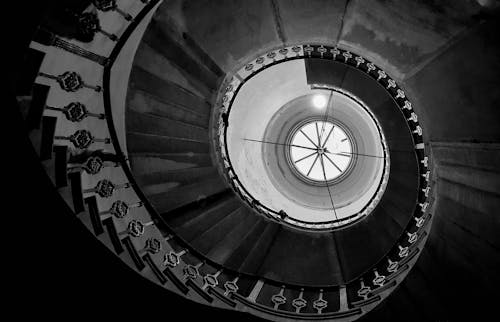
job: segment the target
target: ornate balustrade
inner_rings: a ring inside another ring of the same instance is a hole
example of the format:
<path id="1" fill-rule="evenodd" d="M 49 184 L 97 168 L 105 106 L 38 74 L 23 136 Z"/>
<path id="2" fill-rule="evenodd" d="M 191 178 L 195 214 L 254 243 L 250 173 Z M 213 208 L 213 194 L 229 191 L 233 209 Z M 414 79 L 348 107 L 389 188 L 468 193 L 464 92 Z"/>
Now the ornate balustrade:
<path id="1" fill-rule="evenodd" d="M 112 69 L 123 47 L 138 25 L 146 22 L 161 1 L 99 1 L 95 0 L 91 8 L 79 18 L 81 33 L 94 37 L 96 33 L 104 34 L 106 42 L 112 42 L 111 50 L 107 55 L 93 53 L 92 42 L 82 44 L 42 29 L 36 33 L 34 46 L 46 51 L 45 60 L 52 63 L 42 64 L 37 83 L 44 79 L 50 87 L 43 113 L 55 123 L 55 131 L 43 132 L 50 137 L 54 146 L 59 190 L 79 218 L 89 217 L 89 228 L 123 259 L 127 253 L 131 264 L 137 271 L 168 289 L 204 303 L 240 310 L 249 310 L 270 319 L 331 320 L 357 317 L 388 295 L 401 280 L 425 241 L 429 220 L 429 175 L 428 159 L 424 154 L 421 130 L 403 91 L 375 66 L 360 57 L 339 48 L 307 45 L 280 48 L 255 59 L 254 63 L 246 65 L 226 86 L 221 101 L 221 114 L 218 124 L 218 144 L 222 157 L 221 161 L 234 190 L 248 206 L 274 220 L 285 222 L 292 220 L 283 212 L 270 209 L 253 198 L 240 183 L 232 168 L 223 136 L 228 125 L 227 116 L 229 104 L 241 82 L 237 78 L 245 79 L 259 70 L 282 60 L 315 57 L 338 60 L 364 70 L 388 89 L 407 117 L 414 134 L 415 146 L 421 159 L 422 189 L 414 219 L 409 223 L 405 232 L 390 254 L 359 279 L 343 286 L 326 285 L 314 288 L 301 285 L 278 285 L 274 281 L 243 274 L 228 269 L 205 258 L 179 237 L 164 223 L 136 184 L 115 128 L 110 83 Z M 67 55 L 75 55 L 74 70 L 61 72 L 56 59 L 70 60 Z M 53 105 L 57 96 L 67 104 Z M 100 25 L 115 26 L 115 30 L 106 30 Z M 41 159 L 47 164 L 51 162 L 50 154 L 47 160 Z M 68 177 L 71 185 L 65 185 Z"/>
<path id="2" fill-rule="evenodd" d="M 428 184 L 430 172 L 427 163 L 428 158 L 425 152 L 422 134 L 422 128 L 403 89 L 398 86 L 395 81 L 376 65 L 362 57 L 340 48 L 320 45 L 307 45 L 303 46 L 290 46 L 277 49 L 256 58 L 254 63 L 247 64 L 225 80 L 224 90 L 219 94 L 217 106 L 219 107 L 217 121 L 214 126 L 216 135 L 215 144 L 223 171 L 234 190 L 247 205 L 265 216 L 284 223 L 308 229 L 330 229 L 336 225 L 343 225 L 353 222 L 363 215 L 358 215 L 327 222 L 310 223 L 283 215 L 283 211 L 279 209 L 272 209 L 254 198 L 241 182 L 235 172 L 229 156 L 227 141 L 227 131 L 229 124 L 229 116 L 233 102 L 242 85 L 259 72 L 278 63 L 295 59 L 312 58 L 319 58 L 337 61 L 356 68 L 364 72 L 384 87 L 399 107 L 401 112 L 405 117 L 413 139 L 415 152 L 419 161 L 422 166 L 420 170 L 425 181 L 421 181 L 420 185 L 424 195 L 419 197 L 419 202 L 424 203 L 429 194 L 430 188 Z M 362 211 L 368 213 L 372 210 L 372 207 L 368 206 Z"/>

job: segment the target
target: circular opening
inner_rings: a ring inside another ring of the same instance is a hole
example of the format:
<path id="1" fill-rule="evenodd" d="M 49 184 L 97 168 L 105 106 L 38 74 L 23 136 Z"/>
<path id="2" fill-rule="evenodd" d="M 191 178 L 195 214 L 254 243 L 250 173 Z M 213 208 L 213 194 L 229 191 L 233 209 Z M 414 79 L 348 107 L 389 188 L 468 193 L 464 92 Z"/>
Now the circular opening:
<path id="1" fill-rule="evenodd" d="M 294 226 L 323 230 L 343 227 L 354 223 L 371 213 L 383 196 L 389 178 L 390 162 L 386 141 L 381 127 L 374 113 L 362 100 L 349 91 L 328 84 L 309 84 L 307 76 L 306 60 L 290 59 L 277 64 L 272 64 L 248 76 L 244 83 L 234 78 L 222 99 L 225 109 L 220 115 L 219 130 L 222 155 L 229 179 L 242 198 L 258 211 L 268 216 L 277 217 Z"/>
<path id="2" fill-rule="evenodd" d="M 349 167 L 353 159 L 352 154 L 353 149 L 351 140 L 343 129 L 339 126 L 329 121 L 311 121 L 297 128 L 292 135 L 289 154 L 290 152 L 292 166 L 297 170 L 300 175 L 310 180 L 317 182 L 323 182 L 327 183 L 332 180 L 336 179 L 345 173 Z"/>

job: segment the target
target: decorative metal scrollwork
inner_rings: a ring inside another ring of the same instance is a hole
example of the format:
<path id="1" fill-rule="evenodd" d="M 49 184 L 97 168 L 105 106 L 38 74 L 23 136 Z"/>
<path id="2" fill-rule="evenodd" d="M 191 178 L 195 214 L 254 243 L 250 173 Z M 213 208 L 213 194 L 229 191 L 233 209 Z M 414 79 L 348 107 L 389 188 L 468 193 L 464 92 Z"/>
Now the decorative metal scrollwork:
<path id="1" fill-rule="evenodd" d="M 133 221 L 130 221 L 127 227 L 127 230 L 128 234 L 134 237 L 139 237 L 144 234 L 145 229 L 145 225 L 140 221 L 136 220 L 131 220 Z"/>
<path id="2" fill-rule="evenodd" d="M 86 148 L 95 141 L 95 139 L 89 131 L 85 130 L 79 130 L 74 133 L 74 134 L 70 136 L 70 140 L 74 145 L 76 147 L 81 149 L 85 149 Z"/>
<path id="3" fill-rule="evenodd" d="M 64 91 L 71 92 L 75 92 L 80 89 L 84 87 L 92 89 L 98 92 L 102 91 L 100 86 L 95 86 L 87 84 L 83 81 L 81 76 L 77 72 L 71 71 L 67 71 L 62 74 L 58 75 L 53 75 L 41 72 L 37 75 L 47 78 L 56 80 L 57 82 Z"/>
<path id="4" fill-rule="evenodd" d="M 57 136 L 53 137 L 56 139 L 63 140 L 69 140 L 76 148 L 81 149 L 85 149 L 89 147 L 92 143 L 97 142 L 102 142 L 107 144 L 111 143 L 109 138 L 101 139 L 96 138 L 92 136 L 92 135 L 89 131 L 85 130 L 77 130 L 75 133 L 69 136 Z"/>
<path id="5" fill-rule="evenodd" d="M 286 56 L 288 52 L 288 49 L 286 48 L 282 48 L 278 51 L 281 55 Z"/>
<path id="6" fill-rule="evenodd" d="M 365 59 L 364 58 L 360 56 L 356 56 L 355 59 L 356 63 L 356 67 L 359 68 L 360 64 L 361 64 L 365 63 Z"/>
<path id="7" fill-rule="evenodd" d="M 219 282 L 218 281 L 218 276 L 220 273 L 220 271 L 219 271 L 215 274 L 207 274 L 203 277 L 204 283 L 205 284 L 204 288 L 210 287 L 213 288 L 217 286 Z"/>
<path id="8" fill-rule="evenodd" d="M 344 57 L 344 61 L 346 64 L 348 60 L 353 57 L 352 53 L 348 52 L 350 51 L 345 51 L 346 52 L 343 52 L 342 56 Z"/>
<path id="9" fill-rule="evenodd" d="M 119 219 L 123 218 L 128 214 L 129 210 L 129 206 L 124 201 L 118 200 L 114 202 L 113 203 L 109 211 L 115 217 Z"/>
<path id="10" fill-rule="evenodd" d="M 381 286 L 385 283 L 386 277 L 387 276 L 381 275 L 380 275 L 376 269 L 374 271 L 375 277 L 372 282 L 373 282 L 374 285 Z"/>
<path id="11" fill-rule="evenodd" d="M 128 183 L 117 185 L 113 184 L 112 182 L 106 179 L 103 179 L 99 181 L 98 182 L 94 188 L 84 190 L 85 193 L 95 192 L 96 193 L 101 197 L 103 198 L 107 198 L 111 197 L 115 190 L 123 188 L 127 188 L 131 185 Z"/>
<path id="12" fill-rule="evenodd" d="M 116 1 L 117 0 L 93 0 L 92 2 L 97 9 L 104 12 L 111 11 L 115 11 L 122 15 L 125 19 L 129 21 L 132 20 L 132 16 L 118 8 Z"/>
<path id="13" fill-rule="evenodd" d="M 148 238 L 145 243 L 145 246 L 144 250 L 149 253 L 152 254 L 156 254 L 160 252 L 162 248 L 162 244 L 161 243 L 158 239 L 154 238 Z"/>
<path id="14" fill-rule="evenodd" d="M 237 285 L 238 277 L 231 281 L 227 281 L 224 283 L 224 287 L 225 291 L 224 295 L 227 296 L 231 293 L 237 293 L 238 289 L 239 289 Z"/>
<path id="15" fill-rule="evenodd" d="M 185 266 L 183 270 L 185 278 L 188 279 L 195 279 L 200 275 L 199 273 L 198 266 L 194 266 L 190 264 L 189 264 Z"/>
<path id="16" fill-rule="evenodd" d="M 105 114 L 89 113 L 85 105 L 79 102 L 72 102 L 62 109 L 62 111 L 65 115 L 66 119 L 72 122 L 79 122 L 89 116 L 94 117 L 101 119 L 105 118 Z"/>
<path id="17" fill-rule="evenodd" d="M 336 47 L 334 48 L 333 48 L 330 50 L 333 55 L 333 59 L 335 60 L 337 55 L 339 55 L 341 53 L 339 49 Z"/>
<path id="18" fill-rule="evenodd" d="M 296 309 L 296 313 L 300 313 L 300 310 L 306 306 L 307 305 L 307 301 L 303 298 L 303 289 L 302 289 L 299 295 L 299 297 L 292 300 L 292 306 Z"/>
<path id="19" fill-rule="evenodd" d="M 281 291 L 277 294 L 272 295 L 271 300 L 274 304 L 274 309 L 276 309 L 281 305 L 286 303 L 286 297 L 283 295 L 285 286 L 284 288 L 284 286 L 279 290 Z"/>
<path id="20" fill-rule="evenodd" d="M 408 239 L 408 243 L 412 244 L 416 242 L 418 238 L 418 234 L 416 232 L 412 233 L 407 232 Z"/>
<path id="21" fill-rule="evenodd" d="M 416 222 L 415 224 L 417 228 L 418 228 L 422 227 L 425 221 L 425 220 L 424 216 L 420 216 L 422 217 L 414 217 L 414 219 Z"/>
<path id="22" fill-rule="evenodd" d="M 358 296 L 363 298 L 366 299 L 371 292 L 371 288 L 368 286 L 366 286 L 363 279 L 361 279 L 360 282 L 360 288 L 357 292 L 357 294 Z"/>
<path id="23" fill-rule="evenodd" d="M 173 268 L 180 264 L 180 260 L 181 256 L 186 252 L 184 251 L 178 252 L 178 253 L 171 251 L 170 252 L 165 254 L 163 264 L 167 266 L 169 266 Z"/>
<path id="24" fill-rule="evenodd" d="M 320 290 L 319 298 L 314 301 L 313 304 L 313 308 L 317 310 L 320 315 L 324 309 L 328 306 L 328 302 L 327 301 L 323 299 L 323 290 Z"/>
<path id="25" fill-rule="evenodd" d="M 78 28 L 80 33 L 85 36 L 90 37 L 94 37 L 95 33 L 99 32 L 103 34 L 113 41 L 117 41 L 118 37 L 115 35 L 107 32 L 101 29 L 98 17 L 95 12 L 84 12 L 79 15 L 78 20 Z"/>
<path id="26" fill-rule="evenodd" d="M 399 251 L 398 255 L 399 255 L 400 258 L 403 258 L 408 256 L 409 254 L 409 247 L 406 246 L 404 247 L 400 245 L 398 245 Z"/>
<path id="27" fill-rule="evenodd" d="M 298 55 L 300 53 L 301 49 L 301 47 L 299 46 L 295 46 L 291 48 L 292 51 Z"/>
<path id="28" fill-rule="evenodd" d="M 96 156 L 90 156 L 82 166 L 82 169 L 89 174 L 94 175 L 100 172 L 101 169 L 103 168 L 104 164 L 103 160 L 100 157 Z"/>
<path id="29" fill-rule="evenodd" d="M 270 59 L 274 59 L 276 57 L 276 53 L 274 52 L 270 52 L 265 56 Z"/>
<path id="30" fill-rule="evenodd" d="M 399 262 L 395 261 L 392 261 L 389 257 L 388 259 L 388 263 L 387 270 L 388 272 L 393 273 L 397 271 L 399 267 Z"/>

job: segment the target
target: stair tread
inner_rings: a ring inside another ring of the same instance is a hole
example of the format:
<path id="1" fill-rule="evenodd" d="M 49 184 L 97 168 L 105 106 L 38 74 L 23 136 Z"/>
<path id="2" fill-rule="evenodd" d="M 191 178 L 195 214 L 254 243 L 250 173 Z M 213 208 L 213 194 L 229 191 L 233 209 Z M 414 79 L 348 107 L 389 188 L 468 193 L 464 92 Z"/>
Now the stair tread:
<path id="1" fill-rule="evenodd" d="M 209 196 L 202 201 L 198 200 L 195 200 L 187 204 L 163 213 L 161 215 L 164 220 L 173 228 L 176 228 L 187 224 L 191 221 L 196 221 L 199 216 L 205 213 L 210 213 L 217 210 L 221 205 L 234 198 L 234 195 L 231 190 L 227 189 Z"/>
<path id="2" fill-rule="evenodd" d="M 247 254 L 251 249 L 262 233 L 266 226 L 266 222 L 263 218 L 259 218 L 259 220 L 248 231 L 246 235 L 242 239 L 240 244 L 233 248 L 234 249 L 230 255 L 228 256 L 223 265 L 229 268 L 234 270 L 238 270 L 240 266 L 246 258 Z"/>
<path id="3" fill-rule="evenodd" d="M 377 206 L 374 211 L 361 222 L 348 228 L 334 232 L 337 242 L 344 278 L 346 282 L 353 280 L 363 274 L 386 254 L 391 250 L 395 242 L 399 236 L 397 233 L 397 227 L 393 228 L 394 235 L 387 235 L 380 233 L 385 230 L 384 226 L 391 224 L 391 219 L 386 216 L 386 212 Z"/>
<path id="4" fill-rule="evenodd" d="M 293 284 L 312 285 L 323 285 L 340 284 L 343 282 L 342 275 L 337 259 L 336 242 L 332 233 L 325 233 L 298 231 L 292 228 L 287 227 L 283 227 L 276 236 L 257 273 L 258 275 L 267 277 L 276 280 L 286 281 Z"/>
<path id="5" fill-rule="evenodd" d="M 283 226 L 280 224 L 273 222 L 267 221 L 266 226 L 261 234 L 250 250 L 247 254 L 246 258 L 240 266 L 239 271 L 246 272 L 252 274 L 256 274 L 267 256 L 270 249 L 278 236 Z"/>
<path id="6" fill-rule="evenodd" d="M 208 179 L 213 178 L 213 176 L 218 174 L 217 168 L 212 167 L 204 167 L 200 168 L 194 168 L 166 171 L 156 171 L 153 167 L 150 173 L 141 175 L 136 175 L 137 181 L 141 186 L 144 193 L 148 195 L 153 194 L 154 191 L 160 191 L 162 188 L 167 190 L 180 188 L 180 187 L 198 182 Z"/>
<path id="7" fill-rule="evenodd" d="M 259 219 L 257 214 L 254 214 L 247 210 L 243 207 L 239 209 L 239 213 L 243 213 L 241 216 L 242 218 L 240 222 L 230 231 L 226 234 L 223 237 L 217 244 L 212 245 L 211 249 L 206 253 L 207 257 L 218 263 L 224 263 L 237 246 L 240 245 L 250 228 L 257 223 Z"/>
<path id="8" fill-rule="evenodd" d="M 165 193 L 161 193 L 148 196 L 151 202 L 161 214 L 188 204 L 196 200 L 199 200 L 222 191 L 228 189 L 227 185 L 218 174 L 210 177 L 210 179 L 188 185 L 175 189 L 173 189 Z"/>
<path id="9" fill-rule="evenodd" d="M 210 229 L 212 229 L 221 223 L 226 221 L 226 218 L 231 217 L 240 206 L 240 201 L 233 197 L 226 200 L 225 202 L 210 210 L 201 212 L 200 215 L 179 227 L 176 230 L 179 236 L 192 243 L 194 243 L 194 239 L 201 236 Z"/>
<path id="10" fill-rule="evenodd" d="M 202 128 L 166 118 L 164 117 L 159 117 L 149 114 L 141 113 L 133 111 L 127 111 L 127 131 L 130 131 L 140 133 L 152 134 L 165 136 L 182 138 L 199 141 L 200 142 L 208 142 L 208 133 L 207 129 Z"/>
<path id="11" fill-rule="evenodd" d="M 193 247 L 194 247 L 201 253 L 205 254 L 216 245 L 220 243 L 220 241 L 232 231 L 235 226 L 245 219 L 245 215 L 241 212 L 241 207 L 238 202 L 238 207 L 232 210 L 230 213 L 220 220 L 211 225 L 208 229 L 201 233 L 193 236 L 194 238 L 189 241 Z M 228 245 L 222 245 L 222 247 L 228 247 Z"/>

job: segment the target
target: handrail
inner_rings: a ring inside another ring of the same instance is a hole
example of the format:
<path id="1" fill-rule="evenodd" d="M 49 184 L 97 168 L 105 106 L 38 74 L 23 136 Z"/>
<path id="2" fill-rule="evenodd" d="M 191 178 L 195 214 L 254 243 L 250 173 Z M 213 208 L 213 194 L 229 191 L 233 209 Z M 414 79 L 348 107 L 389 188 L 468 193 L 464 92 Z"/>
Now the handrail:
<path id="1" fill-rule="evenodd" d="M 281 210 L 272 209 L 258 201 L 244 186 L 236 174 L 230 158 L 227 143 L 227 130 L 229 126 L 229 115 L 238 92 L 247 81 L 262 71 L 281 62 L 312 57 L 332 60 L 326 53 L 333 53 L 333 60 L 344 64 L 358 69 L 375 79 L 380 85 L 384 87 L 396 104 L 400 107 L 400 111 L 405 118 L 411 133 L 418 134 L 411 137 L 416 151 L 422 142 L 422 132 L 413 110 L 411 119 L 406 119 L 405 110 L 411 110 L 411 104 L 408 100 L 404 91 L 381 69 L 368 60 L 360 56 L 339 48 L 326 46 L 296 45 L 273 50 L 266 55 L 262 55 L 255 59 L 255 63 L 250 63 L 235 73 L 238 77 L 234 76 L 229 80 L 230 85 L 226 87 L 220 103 L 220 109 L 216 132 L 218 136 L 218 149 L 226 177 L 235 191 L 248 206 L 267 217 L 280 222 L 305 229 L 324 230 L 355 224 L 375 207 L 380 197 L 378 193 L 387 183 L 387 179 L 382 175 L 383 180 L 379 184 L 377 191 L 360 212 L 346 218 L 320 222 L 309 222 L 291 217 Z M 384 149 L 384 155 L 388 155 L 388 149 L 379 124 L 376 122 Z M 350 94 L 338 89 L 333 89 L 341 92 L 365 107 L 361 102 Z M 384 157 L 384 173 L 388 171 L 388 158 Z M 291 57 L 286 56 L 291 50 L 296 55 Z M 281 59 L 276 59 L 276 51 L 282 55 Z M 244 78 L 240 75 L 248 72 Z M 261 66 L 255 70 L 254 70 L 254 66 Z M 388 85 L 383 84 L 386 80 Z M 365 108 L 370 114 L 372 113 Z"/>

